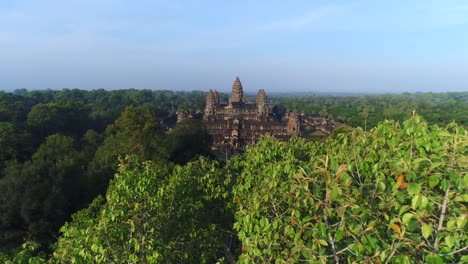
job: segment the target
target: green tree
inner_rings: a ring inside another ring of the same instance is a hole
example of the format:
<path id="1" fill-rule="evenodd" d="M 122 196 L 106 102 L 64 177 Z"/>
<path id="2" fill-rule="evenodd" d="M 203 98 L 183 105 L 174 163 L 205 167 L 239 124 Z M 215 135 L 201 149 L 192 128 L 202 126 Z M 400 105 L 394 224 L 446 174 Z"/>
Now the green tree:
<path id="1" fill-rule="evenodd" d="M 88 111 L 82 103 L 71 103 L 66 105 L 62 105 L 57 103 L 49 103 L 45 104 L 38 104 L 33 106 L 27 117 L 27 125 L 39 143 L 46 137 L 53 134 L 58 133 L 73 135 L 78 136 L 85 132 L 87 128 L 88 116 Z"/>
<path id="2" fill-rule="evenodd" d="M 1 172 L 4 167 L 6 161 L 13 159 L 17 156 L 19 142 L 18 141 L 17 132 L 13 123 L 5 122 L 0 122 L 0 179 L 2 175 Z"/>
<path id="3" fill-rule="evenodd" d="M 365 106 L 361 106 L 363 107 L 358 107 L 360 115 L 364 118 L 364 131 L 367 131 L 367 121 L 370 114 L 374 112 L 374 108 L 373 107 Z"/>
<path id="4" fill-rule="evenodd" d="M 206 127 L 201 120 L 187 119 L 178 124 L 175 128 L 168 133 L 166 142 L 170 160 L 179 164 L 183 164 L 191 160 L 197 155 L 202 155 L 206 156 L 210 154 L 212 139 L 208 132 Z"/>
<path id="5" fill-rule="evenodd" d="M 97 160 L 102 166 L 116 168 L 117 164 L 117 157 L 127 155 L 135 155 L 142 160 L 148 160 L 165 156 L 161 147 L 161 142 L 164 131 L 161 127 L 159 121 L 154 113 L 142 110 L 133 106 L 129 106 L 114 123 L 106 128 L 106 137 L 102 146 L 97 150 L 96 157 Z"/>
<path id="6" fill-rule="evenodd" d="M 5 175 L 0 181 L 0 191 L 2 195 L 0 199 L 0 228 L 5 229 L 16 230 L 18 235 L 25 231 L 39 240 L 49 240 L 71 213 L 81 207 L 84 169 L 87 157 L 80 154 L 73 138 L 60 135 L 53 135 L 48 137 L 45 143 L 40 146 L 30 161 L 22 163 L 12 163 L 5 170 Z"/>
<path id="7" fill-rule="evenodd" d="M 468 132 L 461 127 L 452 124 L 443 129 L 437 126 L 430 126 L 418 116 L 414 116 L 401 125 L 394 122 L 382 122 L 368 133 L 360 129 L 336 135 L 325 142 L 307 142 L 301 139 L 294 139 L 288 143 L 264 140 L 256 147 L 248 148 L 244 155 L 229 163 L 233 172 L 239 172 L 233 191 L 233 205 L 235 209 L 235 227 L 242 245 L 241 263 L 304 262 L 414 263 L 466 262 L 468 236 L 466 227 L 468 219 L 466 212 L 468 177 L 466 173 L 468 148 Z"/>
<path id="8" fill-rule="evenodd" d="M 138 162 L 136 158 L 128 158 L 120 163 L 118 172 L 108 188 L 105 204 L 100 197 L 88 208 L 74 215 L 72 223 L 68 223 L 61 229 L 62 235 L 57 244 L 52 261 L 76 262 L 114 263 L 214 263 L 222 252 L 225 236 L 223 230 L 227 227 L 224 198 L 227 194 L 223 186 L 224 176 L 215 163 L 201 159 L 182 167 L 156 162 Z"/>
<path id="9" fill-rule="evenodd" d="M 104 192 L 110 179 L 117 168 L 118 162 L 118 157 L 128 155 L 135 155 L 141 160 L 152 160 L 165 159 L 166 155 L 162 143 L 164 132 L 155 114 L 129 105 L 117 120 L 106 128 L 106 134 L 104 142 L 96 151 L 94 159 L 90 165 L 88 173 L 89 181 L 89 186 L 95 186 L 94 194 Z"/>

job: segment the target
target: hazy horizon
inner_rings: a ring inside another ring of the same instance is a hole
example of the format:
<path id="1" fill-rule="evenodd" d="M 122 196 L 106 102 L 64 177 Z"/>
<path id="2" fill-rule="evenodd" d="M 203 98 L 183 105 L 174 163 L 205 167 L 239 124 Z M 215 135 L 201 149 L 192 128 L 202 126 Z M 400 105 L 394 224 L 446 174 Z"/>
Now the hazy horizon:
<path id="1" fill-rule="evenodd" d="M 179 1 L 79 0 L 61 1 L 3 0 L 0 6 L 0 90 L 29 89 L 106 89 L 203 90 L 216 89 L 223 92 L 229 92 L 235 77 L 239 76 L 247 93 L 253 93 L 262 88 L 271 93 L 358 93 L 449 92 L 468 91 L 468 2 L 459 0 L 397 1 L 386 3 L 367 0 L 335 1 L 297 1 L 292 2 L 274 1 Z"/>

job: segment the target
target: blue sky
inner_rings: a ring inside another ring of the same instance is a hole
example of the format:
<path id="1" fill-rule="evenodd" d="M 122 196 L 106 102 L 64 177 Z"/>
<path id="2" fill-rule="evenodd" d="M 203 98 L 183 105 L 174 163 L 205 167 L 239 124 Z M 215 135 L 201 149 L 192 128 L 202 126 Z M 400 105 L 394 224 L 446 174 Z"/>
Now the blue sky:
<path id="1" fill-rule="evenodd" d="M 254 92 L 260 88 L 277 92 L 297 91 L 316 92 L 369 92 L 468 91 L 468 0 L 409 0 L 377 1 L 373 0 L 325 1 L 252 1 L 105 0 L 0 0 L 0 89 L 8 90 L 20 88 L 35 89 L 48 89 L 76 88 L 87 89 L 104 88 L 108 89 L 137 88 L 187 90 L 217 89 L 221 91 L 229 91 L 235 76 L 239 75 L 247 92 Z"/>

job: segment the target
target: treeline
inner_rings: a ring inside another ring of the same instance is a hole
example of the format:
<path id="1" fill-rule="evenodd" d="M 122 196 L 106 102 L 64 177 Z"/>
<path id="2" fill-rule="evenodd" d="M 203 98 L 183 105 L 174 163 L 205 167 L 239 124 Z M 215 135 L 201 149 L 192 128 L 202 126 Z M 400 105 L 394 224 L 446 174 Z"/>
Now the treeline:
<path id="1" fill-rule="evenodd" d="M 15 93 L 0 92 L 0 251 L 15 250 L 24 239 L 33 239 L 47 245 L 54 241 L 59 229 L 72 213 L 88 205 L 97 195 L 105 193 L 109 181 L 117 169 L 118 158 L 127 155 L 134 155 L 141 160 L 163 160 L 174 163 L 183 164 L 197 155 L 209 155 L 211 140 L 202 122 L 194 120 L 188 120 L 176 126 L 175 111 L 179 109 L 203 107 L 205 94 L 201 92 L 181 92 L 141 90 L 95 91 L 70 90 L 54 91 L 28 91 L 20 90 Z M 171 131 L 166 130 L 168 125 L 175 126 Z"/>
<path id="2" fill-rule="evenodd" d="M 16 255 L 9 257 L 0 255 L 0 260 L 11 263 L 261 263 L 467 263 L 468 235 L 467 223 L 468 183 L 468 131 L 452 123 L 443 128 L 429 124 L 416 114 L 401 124 L 393 121 L 385 121 L 366 132 L 359 128 L 336 133 L 324 141 L 311 141 L 295 138 L 283 143 L 268 137 L 231 159 L 224 167 L 215 161 L 201 157 L 184 165 L 158 161 L 143 161 L 131 155 L 119 162 L 118 172 L 112 180 L 105 196 L 96 198 L 90 206 L 73 215 L 72 220 L 61 228 L 60 236 L 50 252 L 44 252 L 36 241 L 27 241 Z"/>
<path id="3" fill-rule="evenodd" d="M 373 127 L 384 119 L 402 122 L 411 117 L 413 111 L 423 116 L 431 124 L 436 124 L 444 126 L 453 121 L 460 125 L 467 126 L 468 122 L 467 114 L 468 112 L 468 92 L 448 92 L 446 93 L 413 93 L 374 95 L 350 96 L 294 96 L 272 97 L 272 101 L 282 104 L 289 110 L 294 110 L 309 114 L 328 117 L 354 127 Z"/>

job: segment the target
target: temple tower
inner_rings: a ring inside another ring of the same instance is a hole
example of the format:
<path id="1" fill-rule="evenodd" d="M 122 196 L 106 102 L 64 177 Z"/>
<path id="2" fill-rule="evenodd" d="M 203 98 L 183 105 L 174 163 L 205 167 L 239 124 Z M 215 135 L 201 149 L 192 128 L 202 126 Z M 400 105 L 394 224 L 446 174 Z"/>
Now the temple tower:
<path id="1" fill-rule="evenodd" d="M 243 88 L 241 83 L 239 77 L 236 77 L 232 87 L 232 93 L 229 102 L 232 103 L 237 103 L 244 102 L 243 93 Z"/>
<path id="2" fill-rule="evenodd" d="M 257 112 L 259 116 L 264 116 L 268 115 L 269 111 L 268 102 L 266 94 L 264 90 L 265 89 L 260 89 L 257 94 L 256 99 Z"/>
<path id="3" fill-rule="evenodd" d="M 216 102 L 216 98 L 215 93 L 211 90 L 210 90 L 207 95 L 206 98 L 205 113 L 204 115 L 205 119 L 209 117 L 209 116 L 213 116 L 215 113 L 217 103 Z"/>
<path id="4" fill-rule="evenodd" d="M 220 104 L 220 100 L 218 92 L 215 90 L 213 92 L 215 100 L 216 105 L 219 105 Z"/>
<path id="5" fill-rule="evenodd" d="M 296 113 L 289 113 L 288 116 L 287 130 L 288 134 L 292 135 L 296 135 L 300 134 L 300 124 L 299 115 Z"/>

